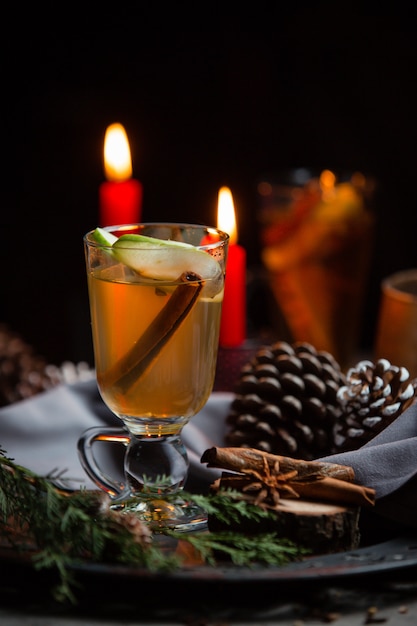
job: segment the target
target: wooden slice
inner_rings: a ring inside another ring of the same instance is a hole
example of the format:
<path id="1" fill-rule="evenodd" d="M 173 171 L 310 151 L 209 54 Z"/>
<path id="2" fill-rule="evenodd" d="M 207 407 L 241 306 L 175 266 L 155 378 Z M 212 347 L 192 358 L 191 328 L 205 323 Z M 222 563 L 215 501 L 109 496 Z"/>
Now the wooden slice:
<path id="1" fill-rule="evenodd" d="M 282 499 L 278 507 L 276 523 L 276 530 L 280 535 L 285 536 L 298 544 L 303 545 L 315 554 L 330 553 L 354 549 L 359 546 L 360 535 L 358 527 L 360 507 L 349 507 L 305 500 Z"/>
<path id="2" fill-rule="evenodd" d="M 359 525 L 359 517 L 360 507 L 351 507 L 298 499 L 281 499 L 276 512 L 276 518 L 265 520 L 256 523 L 251 521 L 239 525 L 239 531 L 246 531 L 250 534 L 265 532 L 275 532 L 281 538 L 286 538 L 307 549 L 313 554 L 326 554 L 356 549 L 359 545 L 360 538 Z M 233 530 L 237 526 L 230 526 L 220 525 L 218 521 L 209 517 L 209 529 L 213 531 L 218 530 Z"/>

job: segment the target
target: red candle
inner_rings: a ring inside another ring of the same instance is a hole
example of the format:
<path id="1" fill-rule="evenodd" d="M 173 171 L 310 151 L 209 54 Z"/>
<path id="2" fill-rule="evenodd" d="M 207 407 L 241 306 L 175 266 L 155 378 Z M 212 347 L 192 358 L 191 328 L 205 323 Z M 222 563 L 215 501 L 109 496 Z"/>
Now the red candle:
<path id="1" fill-rule="evenodd" d="M 101 184 L 99 190 L 100 226 L 106 226 L 139 222 L 141 218 L 143 188 L 140 182 L 132 177 L 132 166 L 129 143 L 124 127 L 120 124 L 111 124 L 106 131 L 104 145 L 104 164 L 107 181 Z"/>
<path id="2" fill-rule="evenodd" d="M 246 250 L 237 244 L 237 231 L 235 214 L 232 195 L 228 187 L 222 187 L 219 192 L 218 203 L 218 228 L 228 233 L 230 237 L 226 270 L 225 289 L 222 312 L 219 343 L 223 347 L 233 347 L 240 346 L 246 339 Z"/>

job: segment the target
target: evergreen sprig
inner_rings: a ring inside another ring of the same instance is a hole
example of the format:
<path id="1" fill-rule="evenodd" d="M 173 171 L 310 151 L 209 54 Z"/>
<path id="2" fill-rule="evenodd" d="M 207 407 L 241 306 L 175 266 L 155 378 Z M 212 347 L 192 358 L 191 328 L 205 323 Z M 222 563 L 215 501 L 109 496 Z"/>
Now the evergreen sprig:
<path id="1" fill-rule="evenodd" d="M 281 566 L 308 553 L 287 540 L 280 538 L 274 533 L 263 533 L 253 536 L 234 531 L 219 531 L 217 532 L 189 534 L 186 539 L 194 548 L 206 564 L 215 566 L 225 558 L 237 566 L 253 567 L 258 564 Z M 179 539 L 184 538 L 178 533 L 171 532 L 172 535 Z"/>
<path id="2" fill-rule="evenodd" d="M 58 574 L 59 582 L 53 590 L 53 597 L 59 601 L 75 601 L 74 590 L 76 582 L 73 566 L 84 562 L 122 563 L 155 571 L 172 571 L 181 566 L 181 557 L 172 551 L 167 551 L 159 541 L 155 541 L 148 527 L 131 514 L 116 513 L 109 508 L 107 496 L 94 491 L 82 490 L 69 494 L 54 486 L 57 477 L 62 484 L 62 473 L 55 473 L 42 477 L 14 462 L 0 447 L 0 541 L 14 550 L 31 554 L 34 567 L 39 570 L 54 569 Z M 303 556 L 304 551 L 290 542 L 279 538 L 273 533 L 265 533 L 250 537 L 235 530 L 229 531 L 202 533 L 177 533 L 167 529 L 164 533 L 177 540 L 188 542 L 199 554 L 203 563 L 214 565 L 218 558 L 225 557 L 236 565 L 250 566 L 256 563 L 271 565 L 280 565 Z M 193 501 L 221 522 L 235 524 L 246 519 L 257 521 L 273 514 L 239 499 L 238 493 L 228 490 L 206 495 L 184 494 L 186 498 Z"/>
<path id="3" fill-rule="evenodd" d="M 266 510 L 242 500 L 241 494 L 237 490 L 229 489 L 222 489 L 208 496 L 195 494 L 187 496 L 202 508 L 206 510 L 208 514 L 215 516 L 218 521 L 228 525 L 239 523 L 246 519 L 254 521 L 260 521 L 263 519 L 274 519 L 274 514 L 270 511 Z"/>

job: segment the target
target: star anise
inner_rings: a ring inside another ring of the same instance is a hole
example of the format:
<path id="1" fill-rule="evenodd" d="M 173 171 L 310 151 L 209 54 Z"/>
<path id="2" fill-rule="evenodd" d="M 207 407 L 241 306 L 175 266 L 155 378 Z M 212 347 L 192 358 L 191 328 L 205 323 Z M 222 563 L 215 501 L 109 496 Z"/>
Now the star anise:
<path id="1" fill-rule="evenodd" d="M 250 502 L 265 509 L 275 510 L 278 506 L 281 498 L 286 497 L 298 498 L 299 496 L 289 483 L 297 477 L 298 472 L 294 470 L 287 472 L 280 472 L 279 463 L 277 460 L 272 470 L 266 460 L 264 459 L 262 472 L 252 469 L 243 469 L 242 486 L 242 492 L 246 495 L 245 500 Z"/>

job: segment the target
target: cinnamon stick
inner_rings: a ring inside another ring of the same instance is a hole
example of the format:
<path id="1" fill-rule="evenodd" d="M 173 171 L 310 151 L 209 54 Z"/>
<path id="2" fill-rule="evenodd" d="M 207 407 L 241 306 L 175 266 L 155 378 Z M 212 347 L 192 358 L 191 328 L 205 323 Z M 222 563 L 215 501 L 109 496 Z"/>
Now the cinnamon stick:
<path id="1" fill-rule="evenodd" d="M 168 341 L 190 312 L 197 300 L 204 283 L 200 276 L 194 273 L 188 272 L 181 275 L 179 279 L 181 283 L 174 291 L 166 304 L 139 339 L 132 347 L 104 376 L 103 383 L 108 386 L 116 386 L 123 394 L 139 379 L 155 359 Z"/>
<path id="2" fill-rule="evenodd" d="M 254 470 L 263 473 L 265 460 L 273 473 L 278 466 L 280 472 L 286 473 L 295 470 L 297 471 L 297 478 L 301 480 L 314 476 L 327 476 L 339 479 L 345 481 L 353 482 L 354 478 L 354 472 L 352 468 L 348 466 L 317 461 L 308 461 L 300 460 L 264 452 L 254 448 L 214 447 L 205 451 L 201 458 L 201 463 L 207 463 L 209 467 L 213 467 L 225 469 L 238 472 L 244 470 Z"/>
<path id="3" fill-rule="evenodd" d="M 290 481 L 289 485 L 298 493 L 300 497 L 317 500 L 341 504 L 364 506 L 373 506 L 375 503 L 375 490 L 364 486 L 334 478 L 329 476 L 325 476 L 320 479 L 306 482 L 298 481 Z"/>

